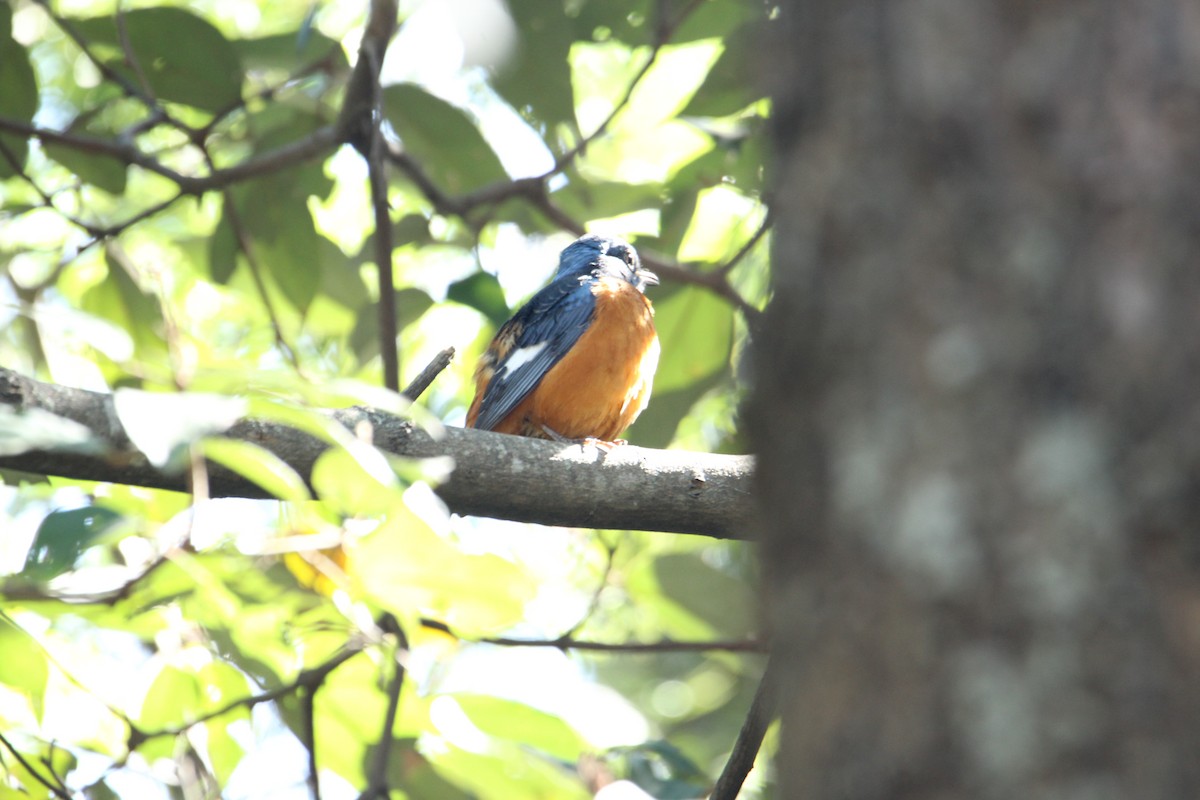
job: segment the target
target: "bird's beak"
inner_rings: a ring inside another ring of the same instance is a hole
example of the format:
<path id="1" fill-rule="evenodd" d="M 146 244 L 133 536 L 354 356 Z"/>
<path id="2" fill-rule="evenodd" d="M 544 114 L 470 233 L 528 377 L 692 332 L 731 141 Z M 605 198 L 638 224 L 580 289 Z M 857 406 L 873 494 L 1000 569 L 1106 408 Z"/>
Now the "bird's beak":
<path id="1" fill-rule="evenodd" d="M 656 285 L 660 284 L 660 281 L 657 275 L 651 271 L 644 268 L 637 270 L 636 275 L 642 287 Z"/>

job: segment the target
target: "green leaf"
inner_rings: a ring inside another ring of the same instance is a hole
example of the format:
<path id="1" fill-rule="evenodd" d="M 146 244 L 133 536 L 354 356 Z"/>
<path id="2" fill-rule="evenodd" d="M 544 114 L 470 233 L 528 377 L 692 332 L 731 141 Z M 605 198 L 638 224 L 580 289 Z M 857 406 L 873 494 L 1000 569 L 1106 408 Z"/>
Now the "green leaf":
<path id="1" fill-rule="evenodd" d="M 209 273 L 214 282 L 224 285 L 228 283 L 236 268 L 239 248 L 234 228 L 227 214 L 223 213 L 217 226 L 209 240 L 208 254 L 209 258 Z"/>
<path id="2" fill-rule="evenodd" d="M 288 203 L 283 206 L 288 210 L 285 221 L 274 235 L 260 241 L 259 254 L 263 263 L 290 303 L 302 314 L 307 311 L 319 288 L 321 275 L 318 265 L 313 263 L 313 256 L 318 251 L 320 239 L 313 226 L 311 216 L 306 206 L 301 203 Z"/>
<path id="3" fill-rule="evenodd" d="M 218 112 L 240 102 L 243 73 L 239 53 L 211 23 L 183 9 L 167 7 L 132 9 L 121 14 L 73 21 L 76 28 L 91 42 L 101 46 L 99 50 L 107 65 L 138 87 L 144 79 L 153 95 L 164 100 L 179 102 L 210 112 Z M 137 67 L 136 71 L 127 64 L 121 44 L 123 38 L 118 23 L 123 24 Z"/>
<path id="4" fill-rule="evenodd" d="M 762 18 L 769 6 L 741 0 L 707 0 L 699 5 L 683 21 L 672 37 L 672 42 L 683 43 L 699 39 L 724 38 L 751 20 Z"/>
<path id="5" fill-rule="evenodd" d="M 499 159 L 468 115 L 456 107 L 413 84 L 397 84 L 383 89 L 384 112 L 408 152 L 420 161 L 440 188 L 454 195 L 491 183 L 504 180 L 508 177 Z"/>
<path id="6" fill-rule="evenodd" d="M 142 291 L 116 256 L 107 251 L 105 258 L 109 279 L 100 281 L 87 290 L 81 304 L 83 310 L 112 323 L 132 337 L 135 347 L 135 354 L 150 361 L 166 352 L 163 336 L 164 327 L 161 306 L 156 298 Z"/>
<path id="7" fill-rule="evenodd" d="M 198 716 L 203 705 L 203 688 L 195 672 L 166 664 L 159 672 L 146 693 L 138 719 L 139 728 L 152 732 L 179 726 Z"/>
<path id="8" fill-rule="evenodd" d="M 503 291 L 497 278 L 493 275 L 481 271 L 450 285 L 447 292 L 448 299 L 471 307 L 481 312 L 497 327 L 503 324 L 511 314 L 505 300 Z"/>
<path id="9" fill-rule="evenodd" d="M 231 42 L 247 69 L 273 69 L 294 73 L 318 62 L 326 64 L 328 69 L 340 72 L 349 68 L 341 44 L 316 30 L 309 29 L 307 36 L 302 37 L 293 33 L 289 33 L 246 39 L 236 39 Z"/>
<path id="10" fill-rule="evenodd" d="M 475 800 L 476 795 L 469 795 L 445 779 L 436 768 L 417 748 L 416 738 L 398 738 L 393 740 L 388 762 L 388 776 L 389 786 L 402 787 L 406 800 Z"/>
<path id="11" fill-rule="evenodd" d="M 426 523 L 410 511 L 401 507 L 352 551 L 352 570 L 375 600 L 399 616 L 410 615 L 417 611 L 444 621 L 458 630 L 479 632 L 503 629 L 523 619 L 525 603 L 532 598 L 537 587 L 528 574 L 516 565 L 497 556 L 464 554 L 433 532 Z"/>
<path id="12" fill-rule="evenodd" d="M 515 701 L 478 694 L 453 694 L 454 698 L 473 723 L 486 734 L 511 741 L 523 746 L 533 747 L 554 758 L 567 762 L 574 763 L 587 748 L 587 742 L 560 718 Z"/>
<path id="13" fill-rule="evenodd" d="M 204 723 L 204 753 L 208 758 L 208 765 L 217 781 L 218 786 L 224 788 L 247 753 L 234 737 L 229 735 L 229 723 L 226 717 L 222 719 Z M 250 718 L 250 712 L 246 712 L 245 716 Z"/>
<path id="14" fill-rule="evenodd" d="M 236 188 L 232 193 L 236 200 L 236 208 L 253 248 L 260 267 L 271 276 L 289 302 L 302 314 L 308 309 L 320 286 L 322 274 L 319 261 L 314 260 L 321 252 L 321 238 L 317 233 L 305 201 L 309 195 L 324 196 L 332 185 L 318 164 L 277 174 Z M 221 262 L 223 270 L 228 267 L 228 260 Z M 224 251 L 219 256 L 225 260 Z"/>
<path id="15" fill-rule="evenodd" d="M 652 23 L 658 11 L 650 0 L 589 0 L 581 3 L 573 3 L 575 39 L 601 41 L 609 37 L 633 45 L 648 44 L 653 31 Z"/>
<path id="16" fill-rule="evenodd" d="M 670 287 L 657 291 L 652 289 L 656 327 L 663 348 L 649 405 L 628 434 L 630 441 L 642 446 L 663 447 L 669 443 L 679 422 L 699 397 L 728 375 L 734 328 L 734 311 L 725 301 L 696 286 Z"/>
<path id="17" fill-rule="evenodd" d="M 23 630 L 4 618 L 0 618 L 0 653 L 5 654 L 0 660 L 0 684 L 18 690 L 28 698 L 39 723 L 42 719 L 44 695 L 49 673 L 47 656 L 41 646 Z"/>
<path id="18" fill-rule="evenodd" d="M 666 553 L 654 561 L 654 572 L 663 595 L 669 598 L 706 623 L 717 635 L 732 638 L 744 637 L 746 632 L 754 629 L 755 611 L 754 599 L 746 582 L 707 564 L 698 553 Z"/>
<path id="19" fill-rule="evenodd" d="M 82 180 L 115 195 L 123 194 L 126 188 L 127 166 L 121 161 L 104 154 L 96 154 L 67 145 L 57 144 L 48 142 L 44 144 L 46 155 L 69 170 Z M 66 130 L 67 133 L 80 133 L 95 138 L 111 138 L 111 131 L 100 131 L 89 129 L 87 125 L 80 125 L 80 120 L 76 119 Z"/>
<path id="20" fill-rule="evenodd" d="M 594 219 L 612 217 L 642 209 L 657 208 L 662 204 L 663 187 L 658 183 L 632 184 L 619 182 L 589 181 L 575 176 L 567 186 L 554 194 L 553 198 L 567 214 L 577 219 Z"/>
<path id="21" fill-rule="evenodd" d="M 379 354 L 379 330 L 378 309 L 372 306 L 364 308 L 361 316 L 350 337 L 351 346 L 360 360 L 365 362 Z M 410 287 L 396 291 L 395 296 L 397 322 L 401 329 L 416 322 L 433 304 L 432 298 L 422 290 Z"/>
<path id="22" fill-rule="evenodd" d="M 575 39 L 575 24 L 564 12 L 563 4 L 558 2 L 519 2 L 508 5 L 520 37 L 511 59 L 500 68 L 494 79 L 495 88 L 528 121 L 552 128 L 559 123 L 568 123 L 574 128 L 575 116 L 574 98 L 569 63 L 570 46 Z"/>
<path id="23" fill-rule="evenodd" d="M 320 498 L 332 508 L 346 516 L 380 516 L 388 513 L 401 504 L 400 494 L 403 488 L 398 478 L 388 469 L 385 473 L 378 468 L 365 470 L 361 461 L 344 448 L 334 447 L 321 454 L 313 465 L 311 481 Z"/>
<path id="24" fill-rule="evenodd" d="M 3 100 L 4 116 L 26 123 L 31 122 L 38 106 L 39 99 L 36 79 L 26 48 L 11 38 L 12 6 L 8 3 L 0 5 L 0 96 Z M 28 151 L 28 139 L 22 136 L 0 133 L 0 143 L 10 152 L 18 167 L 23 168 Z M 13 176 L 18 173 L 5 155 L 0 151 L 0 179 Z"/>
<path id="25" fill-rule="evenodd" d="M 312 498 L 302 477 L 288 464 L 272 452 L 252 442 L 225 438 L 209 438 L 202 442 L 202 451 L 205 457 L 244 477 L 279 499 L 291 502 L 302 502 Z"/>
<path id="26" fill-rule="evenodd" d="M 724 51 L 709 71 L 702 85 L 682 112 L 680 116 L 722 117 L 735 114 L 762 97 L 764 93 L 755 74 L 756 62 L 760 55 L 765 33 L 761 24 L 746 24 L 723 39 Z"/>
<path id="27" fill-rule="evenodd" d="M 123 519 L 120 514 L 102 506 L 90 506 L 85 508 L 52 512 L 41 523 L 29 551 L 22 571 L 23 575 L 37 581 L 46 581 L 72 568 L 78 558 L 102 536 Z"/>
<path id="28" fill-rule="evenodd" d="M 665 740 L 654 740 L 627 750 L 625 754 L 629 778 L 650 795 L 658 800 L 689 800 L 703 795 L 709 780 L 703 770 L 675 746 Z"/>
<path id="29" fill-rule="evenodd" d="M 655 378 L 654 391 L 670 392 L 690 385 L 703 378 L 718 374 L 727 369 L 733 340 L 734 314 L 728 303 L 700 287 L 685 286 L 678 289 L 670 288 L 663 292 L 666 296 L 652 298 L 655 310 L 655 323 L 662 346 L 663 355 Z"/>
<path id="30" fill-rule="evenodd" d="M 558 764 L 531 758 L 519 746 L 499 741 L 484 754 L 469 752 L 450 745 L 429 753 L 429 758 L 440 773 L 447 779 L 477 797 L 498 800 L 502 798 L 554 798 L 558 800 L 587 800 L 592 796 L 575 772 Z"/>

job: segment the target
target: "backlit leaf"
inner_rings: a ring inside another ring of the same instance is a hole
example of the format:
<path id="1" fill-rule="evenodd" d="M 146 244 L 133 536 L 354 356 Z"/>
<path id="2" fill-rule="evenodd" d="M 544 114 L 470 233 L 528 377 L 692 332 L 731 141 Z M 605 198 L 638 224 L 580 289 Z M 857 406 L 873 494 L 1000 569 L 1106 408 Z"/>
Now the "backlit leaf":
<path id="1" fill-rule="evenodd" d="M 4 618 L 0 618 L 0 653 L 4 654 L 0 661 L 0 684 L 18 690 L 28 698 L 37 718 L 41 720 L 44 696 L 49 672 L 47 656 L 42 648 L 33 638 Z"/>
<path id="2" fill-rule="evenodd" d="M 252 442 L 225 438 L 209 438 L 202 443 L 202 451 L 205 457 L 235 472 L 254 483 L 279 499 L 294 502 L 301 502 L 312 498 L 303 479 L 292 467 L 272 452 Z"/>
<path id="3" fill-rule="evenodd" d="M 521 703 L 501 698 L 475 694 L 455 694 L 454 698 L 473 723 L 485 733 L 536 749 L 565 762 L 575 762 L 585 750 L 587 746 L 583 739 L 568 725 L 559 718 Z"/>

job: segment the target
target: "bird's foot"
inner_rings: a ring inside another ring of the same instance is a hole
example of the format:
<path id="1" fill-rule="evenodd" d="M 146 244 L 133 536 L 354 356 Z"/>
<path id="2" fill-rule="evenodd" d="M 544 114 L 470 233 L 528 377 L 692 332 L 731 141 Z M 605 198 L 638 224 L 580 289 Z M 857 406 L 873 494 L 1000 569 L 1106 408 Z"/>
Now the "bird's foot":
<path id="1" fill-rule="evenodd" d="M 561 435 L 548 426 L 543 424 L 541 428 L 550 439 L 557 442 L 567 444 L 577 444 L 582 447 L 593 446 L 605 451 L 610 451 L 615 447 L 622 446 L 627 444 L 627 440 L 621 439 L 610 441 L 591 436 L 579 438 L 572 438 Z"/>

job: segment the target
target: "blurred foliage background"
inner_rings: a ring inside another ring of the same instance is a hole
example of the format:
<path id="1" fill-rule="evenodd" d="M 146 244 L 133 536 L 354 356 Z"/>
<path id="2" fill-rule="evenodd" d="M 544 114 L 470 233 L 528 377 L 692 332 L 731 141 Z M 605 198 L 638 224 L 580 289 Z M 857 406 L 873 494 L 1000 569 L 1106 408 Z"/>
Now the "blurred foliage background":
<path id="1" fill-rule="evenodd" d="M 365 159 L 332 137 L 366 18 L 366 4 L 199 1 L 190 3 L 10 0 L 0 11 L 0 364 L 61 385 L 117 392 L 120 420 L 149 458 L 196 473 L 203 456 L 236 469 L 281 498 L 271 502 L 206 498 L 201 473 L 194 495 L 6 473 L 0 495 L 0 797 L 307 797 L 314 763 L 323 798 L 354 797 L 369 787 L 407 798 L 588 797 L 626 779 L 654 798 L 701 798 L 726 759 L 763 665 L 740 646 L 757 632 L 753 555 L 743 543 L 628 531 L 565 530 L 449 516 L 429 490 L 445 465 L 401 462 L 333 429 L 317 409 L 360 403 L 403 410 L 399 397 L 382 391 L 371 197 Z M 651 2 L 644 0 L 402 2 L 399 29 L 381 69 L 402 384 L 448 345 L 459 354 L 412 411 L 423 424 L 463 424 L 474 362 L 500 322 L 550 276 L 559 250 L 585 229 L 628 237 L 664 280 L 651 292 L 664 352 L 650 407 L 627 436 L 636 445 L 741 453 L 739 366 L 748 328 L 766 301 L 769 224 L 763 192 L 766 103 L 747 74 L 769 6 L 750 0 Z M 308 485 L 259 447 L 206 434 L 244 413 L 297 425 L 331 441 Z M 743 797 L 770 795 L 766 768 L 755 771 Z M 0 440 L 6 454 L 28 445 L 13 432 Z"/>

